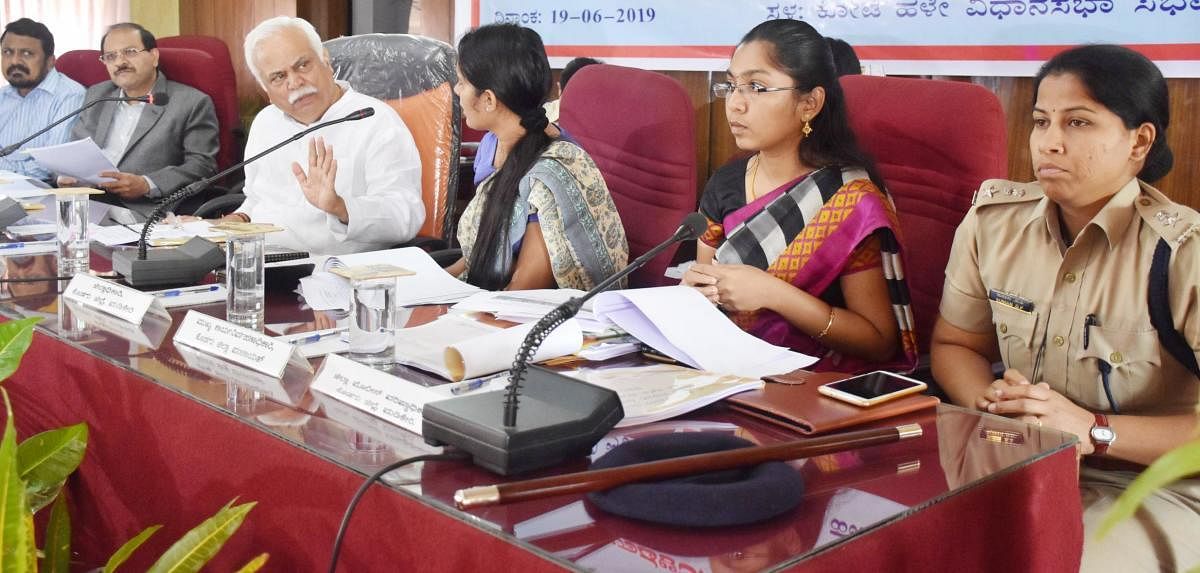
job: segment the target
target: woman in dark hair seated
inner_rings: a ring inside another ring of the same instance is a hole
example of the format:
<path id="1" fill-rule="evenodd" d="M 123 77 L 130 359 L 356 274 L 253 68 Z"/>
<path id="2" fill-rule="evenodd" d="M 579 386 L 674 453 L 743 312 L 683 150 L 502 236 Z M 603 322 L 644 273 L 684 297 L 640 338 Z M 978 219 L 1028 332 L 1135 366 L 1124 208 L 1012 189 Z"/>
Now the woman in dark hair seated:
<path id="1" fill-rule="evenodd" d="M 1165 138 L 1169 119 L 1168 87 L 1157 67 L 1142 55 L 1117 45 L 1090 45 L 1067 50 L 1046 63 L 1037 74 L 1029 146 L 1037 182 L 985 181 L 957 232 L 947 271 L 939 318 L 932 342 L 933 375 L 956 403 L 1072 434 L 1083 457 L 1079 474 L 1084 516 L 1083 571 L 1185 570 L 1200 564 L 1200 478 L 1184 479 L 1157 491 L 1102 540 L 1095 535 L 1100 520 L 1143 467 L 1196 436 L 1200 382 L 1194 369 L 1200 346 L 1200 214 L 1171 200 L 1148 184 L 1167 174 L 1174 162 Z M 991 366 L 997 356 L 1008 370 L 997 381 Z M 1159 258 L 1166 275 L 1151 271 Z"/>
<path id="2" fill-rule="evenodd" d="M 870 158 L 859 149 L 847 121 L 845 103 L 825 39 L 808 24 L 797 20 L 772 20 L 758 25 L 743 38 L 731 60 L 726 81 L 713 86 L 714 96 L 725 98 L 725 112 L 738 147 L 755 154 L 723 166 L 710 178 L 701 201 L 701 211 L 709 220 L 709 231 L 698 241 L 697 263 L 685 274 L 684 283 L 698 288 L 746 330 L 770 342 L 823 358 L 815 369 L 855 372 L 883 367 L 910 370 L 916 365 L 916 344 L 911 329 L 911 312 L 900 266 L 894 209 Z"/>
<path id="3" fill-rule="evenodd" d="M 543 105 L 552 77 L 541 39 L 534 30 L 509 24 L 493 24 L 466 33 L 458 45 L 458 81 L 454 89 L 460 99 L 466 123 L 473 129 L 491 131 L 499 137 L 494 162 L 498 169 L 481 182 L 460 220 L 458 236 L 464 257 L 446 269 L 470 283 L 491 290 L 565 287 L 588 289 L 625 266 L 629 249 L 620 219 L 601 174 L 587 153 L 574 144 L 551 136 Z"/>

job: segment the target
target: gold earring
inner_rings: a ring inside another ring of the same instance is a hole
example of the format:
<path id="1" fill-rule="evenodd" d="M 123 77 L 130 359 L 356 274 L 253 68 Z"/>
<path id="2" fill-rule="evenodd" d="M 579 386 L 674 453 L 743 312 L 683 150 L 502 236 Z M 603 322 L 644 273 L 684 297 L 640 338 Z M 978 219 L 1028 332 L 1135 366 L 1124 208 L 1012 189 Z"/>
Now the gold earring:
<path id="1" fill-rule="evenodd" d="M 802 130 L 803 138 L 807 138 L 813 131 L 811 126 L 809 120 L 805 119 Z"/>

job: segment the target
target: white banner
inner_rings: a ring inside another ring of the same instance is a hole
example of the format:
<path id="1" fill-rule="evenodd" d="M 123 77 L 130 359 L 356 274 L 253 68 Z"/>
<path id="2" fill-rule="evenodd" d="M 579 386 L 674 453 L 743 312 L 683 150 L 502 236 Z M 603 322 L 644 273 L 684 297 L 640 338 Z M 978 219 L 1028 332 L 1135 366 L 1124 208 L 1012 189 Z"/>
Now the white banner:
<path id="1" fill-rule="evenodd" d="M 764 20 L 786 18 L 806 20 L 825 36 L 842 38 L 854 46 L 861 60 L 875 72 L 898 75 L 927 74 L 1012 76 L 1034 74 L 1041 63 L 1067 47 L 1087 43 L 1119 43 L 1149 55 L 1169 77 L 1200 77 L 1200 0 L 636 0 L 590 0 L 566 3 L 556 0 L 455 0 L 456 38 L 473 26 L 501 21 L 518 23 L 536 29 L 543 38 L 553 66 L 560 67 L 574 56 L 598 57 L 609 63 L 660 70 L 724 70 L 734 46 L 745 33 Z"/>

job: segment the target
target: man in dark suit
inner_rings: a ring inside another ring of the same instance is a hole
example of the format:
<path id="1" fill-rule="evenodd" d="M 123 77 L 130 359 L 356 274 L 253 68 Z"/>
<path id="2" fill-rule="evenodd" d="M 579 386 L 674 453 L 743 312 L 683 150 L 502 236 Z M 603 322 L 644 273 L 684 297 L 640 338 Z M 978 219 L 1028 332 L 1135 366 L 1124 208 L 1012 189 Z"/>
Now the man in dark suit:
<path id="1" fill-rule="evenodd" d="M 73 139 L 91 137 L 119 170 L 102 174 L 115 180 L 100 185 L 106 192 L 105 198 L 144 214 L 149 212 L 162 197 L 215 172 L 218 147 L 218 125 L 212 101 L 207 95 L 191 87 L 169 80 L 158 68 L 159 54 L 154 36 L 138 24 L 120 23 L 110 27 L 102 39 L 101 60 L 107 67 L 111 80 L 89 87 L 84 101 L 121 96 L 136 97 L 151 94 L 167 94 L 167 105 L 138 102 L 104 102 L 85 111 L 72 131 Z"/>

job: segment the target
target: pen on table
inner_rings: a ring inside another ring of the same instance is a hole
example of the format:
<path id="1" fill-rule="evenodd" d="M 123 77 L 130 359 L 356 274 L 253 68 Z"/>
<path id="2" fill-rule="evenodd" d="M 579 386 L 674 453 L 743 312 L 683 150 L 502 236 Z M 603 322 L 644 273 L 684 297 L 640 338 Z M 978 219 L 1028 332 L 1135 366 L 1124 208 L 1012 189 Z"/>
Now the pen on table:
<path id="1" fill-rule="evenodd" d="M 317 342 L 323 339 L 336 335 L 340 335 L 347 328 L 339 328 L 337 329 L 313 333 L 301 338 L 293 339 L 290 342 L 295 345 L 303 345 Z"/>
<path id="2" fill-rule="evenodd" d="M 15 249 L 38 246 L 51 245 L 57 244 L 56 239 L 51 241 L 42 241 L 24 242 L 6 243 L 0 244 L 0 249 Z"/>
<path id="3" fill-rule="evenodd" d="M 923 436 L 923 429 L 918 423 L 893 427 L 856 431 L 762 446 L 755 446 L 667 459 L 599 470 L 593 470 L 516 482 L 459 489 L 454 496 L 454 503 L 461 509 L 537 499 L 558 495 L 577 494 L 608 489 L 631 482 L 652 481 L 753 465 L 769 461 L 783 461 L 890 443 Z"/>
<path id="4" fill-rule="evenodd" d="M 457 383 L 450 387 L 450 392 L 454 395 L 461 395 L 481 388 L 485 386 L 491 381 L 501 377 L 507 375 L 507 371 L 494 375 Z"/>
<path id="5" fill-rule="evenodd" d="M 213 284 L 200 287 L 167 290 L 162 292 L 155 293 L 155 296 L 164 297 L 174 297 L 189 294 L 211 292 L 221 289 L 220 285 Z"/>

